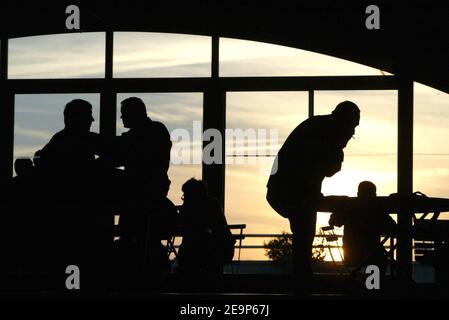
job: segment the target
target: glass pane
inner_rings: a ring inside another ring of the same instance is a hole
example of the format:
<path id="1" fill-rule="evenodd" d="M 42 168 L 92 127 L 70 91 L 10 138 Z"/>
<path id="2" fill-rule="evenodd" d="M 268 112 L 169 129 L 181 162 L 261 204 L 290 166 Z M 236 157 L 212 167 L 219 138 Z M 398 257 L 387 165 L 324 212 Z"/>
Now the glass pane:
<path id="1" fill-rule="evenodd" d="M 35 152 L 47 144 L 53 135 L 64 128 L 64 124 L 63 111 L 67 103 L 74 99 L 84 99 L 90 102 L 93 107 L 93 116 L 95 120 L 92 125 L 91 131 L 95 132 L 99 132 L 99 114 L 100 94 L 16 94 L 15 99 L 14 155 L 14 159 L 26 157 L 29 158 L 33 157 Z"/>
<path id="2" fill-rule="evenodd" d="M 308 94 L 304 92 L 233 92 L 227 94 L 226 126 L 227 130 L 226 157 L 225 210 L 229 224 L 247 224 L 245 233 L 252 234 L 280 234 L 282 230 L 289 231 L 288 221 L 276 213 L 269 205 L 266 200 L 266 186 L 275 156 L 280 147 L 290 133 L 298 123 L 306 119 L 308 110 Z M 265 249 L 245 250 L 241 252 L 241 260 L 266 260 Z M 244 245 L 263 245 L 263 241 L 268 241 L 272 238 L 245 238 Z M 243 135 L 239 134 L 240 129 Z M 270 131 L 276 134 L 272 135 Z"/>
<path id="3" fill-rule="evenodd" d="M 193 177 L 201 180 L 202 174 L 202 168 L 201 164 L 202 158 L 202 121 L 203 99 L 202 93 L 122 93 L 117 95 L 117 100 L 118 104 L 117 111 L 117 135 L 127 131 L 120 118 L 120 102 L 129 97 L 138 97 L 143 100 L 147 108 L 148 115 L 152 120 L 162 122 L 170 132 L 173 145 L 171 153 L 171 162 L 168 174 L 171 182 L 168 198 L 178 205 L 183 203 L 181 199 L 182 193 L 181 188 L 183 183 Z"/>
<path id="4" fill-rule="evenodd" d="M 420 191 L 429 196 L 449 198 L 449 190 L 446 183 L 449 179 L 449 146 L 447 142 L 449 139 L 449 128 L 447 124 L 449 116 L 449 94 L 437 90 L 415 82 L 414 89 L 414 175 L 413 179 L 414 191 Z M 444 213 L 439 217 L 449 219 L 449 213 Z"/>
<path id="5" fill-rule="evenodd" d="M 225 38 L 220 38 L 220 76 L 319 76 L 342 75 L 382 75 L 387 73 L 370 67 L 345 60 L 309 51 L 283 46 L 260 42 Z"/>
<path id="6" fill-rule="evenodd" d="M 354 138 L 349 141 L 347 146 L 344 150 L 345 155 L 341 171 L 329 178 L 325 178 L 322 185 L 322 194 L 327 195 L 340 195 L 357 196 L 358 184 L 363 181 L 372 181 L 376 186 L 378 196 L 386 196 L 397 191 L 397 91 L 315 91 L 315 115 L 330 114 L 338 103 L 349 100 L 357 104 L 361 111 L 360 125 L 356 128 Z M 317 219 L 317 229 L 328 225 L 330 214 L 319 212 Z M 342 234 L 345 228 L 336 228 L 335 234 Z M 338 254 L 336 259 L 342 259 Z"/>
<path id="7" fill-rule="evenodd" d="M 105 33 L 71 33 L 69 34 L 62 34 L 28 37 L 12 39 L 9 42 L 9 79 L 52 78 L 100 78 L 104 77 L 105 65 Z"/>
<path id="8" fill-rule="evenodd" d="M 114 77 L 210 77 L 211 73 L 211 37 L 179 34 L 157 33 L 120 32 L 114 33 Z"/>
<path id="9" fill-rule="evenodd" d="M 397 191 L 397 91 L 316 91 L 315 96 L 315 114 L 330 114 L 337 104 L 345 100 L 349 100 L 357 104 L 361 111 L 360 125 L 356 128 L 354 138 L 350 140 L 344 151 L 345 157 L 341 171 L 330 178 L 324 179 L 322 192 L 326 195 L 332 194 L 356 196 L 358 183 L 368 179 L 376 184 L 378 195 L 388 195 Z"/>

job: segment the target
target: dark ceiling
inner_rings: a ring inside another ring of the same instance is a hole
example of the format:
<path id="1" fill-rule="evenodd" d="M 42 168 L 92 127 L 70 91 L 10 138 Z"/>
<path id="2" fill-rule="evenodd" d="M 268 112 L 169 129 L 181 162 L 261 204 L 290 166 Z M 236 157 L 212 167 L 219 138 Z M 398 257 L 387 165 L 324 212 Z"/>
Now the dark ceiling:
<path id="1" fill-rule="evenodd" d="M 60 1 L 56 4 L 49 1 L 0 0 L 1 36 L 10 38 L 33 35 L 70 32 L 65 29 L 66 14 L 65 9 L 68 4 L 77 4 L 81 11 L 81 31 L 149 31 L 185 33 L 231 37 L 274 43 L 313 51 L 338 57 L 381 69 L 405 78 L 420 82 L 449 93 L 449 1 L 355 1 L 279 1 L 185 1 L 164 0 L 152 1 L 134 0 Z M 371 4 L 377 5 L 380 10 L 380 30 L 368 30 L 365 26 L 366 13 L 365 8 Z"/>

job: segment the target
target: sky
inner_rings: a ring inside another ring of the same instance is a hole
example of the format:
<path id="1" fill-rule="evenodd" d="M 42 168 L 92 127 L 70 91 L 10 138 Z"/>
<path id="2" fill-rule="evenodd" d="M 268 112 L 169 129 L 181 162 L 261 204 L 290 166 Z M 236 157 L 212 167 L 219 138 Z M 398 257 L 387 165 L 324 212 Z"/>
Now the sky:
<path id="1" fill-rule="evenodd" d="M 277 142 L 257 135 L 257 141 L 267 143 L 273 156 L 258 158 L 252 163 L 226 165 L 225 213 L 230 224 L 247 224 L 246 233 L 276 234 L 289 230 L 287 221 L 275 213 L 265 201 L 267 171 L 271 167 L 274 156 L 290 132 L 307 117 L 308 103 L 307 92 L 228 92 L 227 96 L 226 125 L 229 129 L 277 130 Z M 331 112 L 336 104 L 344 100 L 350 100 L 358 104 L 361 110 L 361 120 L 354 137 L 347 146 L 342 170 L 331 178 L 325 179 L 322 191 L 324 195 L 342 194 L 355 196 L 358 182 L 371 179 L 377 186 L 379 195 L 387 195 L 396 191 L 397 133 L 397 91 L 315 91 L 315 114 L 326 114 Z M 210 77 L 210 37 L 175 34 L 121 32 L 114 35 L 114 77 Z M 11 39 L 9 46 L 9 79 L 50 78 L 104 78 L 104 51 L 105 37 L 103 33 L 74 33 L 70 34 Z M 302 50 L 255 42 L 226 38 L 220 40 L 220 76 L 314 76 L 337 75 L 382 75 L 387 73 L 369 67 L 328 56 Z M 449 117 L 449 95 L 415 82 L 414 145 L 414 190 L 438 197 L 449 197 L 447 185 L 449 173 L 449 129 L 446 122 Z M 98 132 L 99 124 L 99 94 L 32 94 L 15 96 L 15 133 L 14 158 L 32 156 L 35 151 L 43 147 L 53 134 L 63 128 L 62 112 L 65 104 L 76 97 L 92 102 L 95 121 L 92 130 Z M 164 123 L 172 134 L 178 129 L 184 129 L 193 137 L 193 121 L 202 122 L 202 93 L 139 93 L 118 93 L 117 103 L 130 96 L 140 96 L 146 104 L 150 117 Z M 181 184 L 191 177 L 201 178 L 201 165 L 171 165 L 169 173 L 172 183 L 169 197 L 177 204 L 181 203 Z M 186 144 L 193 154 L 201 153 L 201 140 L 197 139 L 190 142 L 179 141 L 179 136 L 172 135 L 175 147 L 171 154 Z M 242 259 L 263 259 L 263 250 L 248 250 L 242 253 Z M 319 214 L 317 229 L 327 224 L 328 214 Z M 228 143 L 225 154 L 232 155 L 241 150 Z M 266 239 L 247 239 L 244 244 L 259 244 Z M 117 116 L 117 134 L 122 133 L 125 129 Z M 247 151 L 247 143 L 242 149 Z"/>

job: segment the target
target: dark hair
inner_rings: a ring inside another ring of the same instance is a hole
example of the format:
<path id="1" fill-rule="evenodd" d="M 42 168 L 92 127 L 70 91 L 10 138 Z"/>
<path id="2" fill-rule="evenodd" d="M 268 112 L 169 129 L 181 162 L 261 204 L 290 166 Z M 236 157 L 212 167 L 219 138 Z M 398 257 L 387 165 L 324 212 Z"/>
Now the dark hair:
<path id="1" fill-rule="evenodd" d="M 373 182 L 369 181 L 364 181 L 360 183 L 358 187 L 358 194 L 365 195 L 372 195 L 372 196 L 376 195 L 376 193 L 377 189 L 375 184 Z"/>
<path id="2" fill-rule="evenodd" d="M 341 115 L 349 115 L 360 114 L 360 110 L 356 104 L 350 101 L 347 101 L 347 100 L 338 104 L 332 112 L 332 114 Z"/>
<path id="3" fill-rule="evenodd" d="M 188 180 L 182 185 L 182 190 L 187 196 L 190 195 L 202 195 L 204 196 L 208 194 L 208 192 L 207 183 L 201 180 L 198 180 L 194 178 L 192 178 Z"/>
<path id="4" fill-rule="evenodd" d="M 358 125 L 358 123 L 360 119 L 360 110 L 356 104 L 350 101 L 344 101 L 340 103 L 339 103 L 332 112 L 332 116 L 333 115 L 337 118 L 342 120 L 346 123 L 352 123 L 356 125 Z"/>
<path id="5" fill-rule="evenodd" d="M 142 117 L 147 117 L 147 113 L 145 103 L 140 98 L 136 97 L 129 97 L 121 102 L 121 106 L 122 110 L 125 110 L 131 112 L 135 115 Z"/>
<path id="6" fill-rule="evenodd" d="M 66 104 L 64 111 L 64 117 L 67 118 L 75 118 L 79 117 L 80 113 L 84 115 L 84 112 L 91 112 L 92 110 L 92 106 L 88 101 L 80 99 L 75 99 Z"/>

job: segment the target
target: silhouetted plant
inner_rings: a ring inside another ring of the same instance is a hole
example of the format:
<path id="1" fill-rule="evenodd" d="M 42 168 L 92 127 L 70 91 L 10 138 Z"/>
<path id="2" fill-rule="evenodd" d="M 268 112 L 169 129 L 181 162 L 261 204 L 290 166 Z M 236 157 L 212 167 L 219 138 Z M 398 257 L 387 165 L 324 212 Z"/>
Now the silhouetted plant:
<path id="1" fill-rule="evenodd" d="M 265 254 L 268 258 L 274 262 L 279 263 L 292 263 L 292 238 L 290 234 L 284 231 L 282 231 L 281 235 L 268 242 L 264 242 Z M 325 248 L 321 247 L 317 248 L 313 248 L 312 253 L 312 259 L 316 261 L 323 261 L 326 255 Z M 318 238 L 318 241 L 314 244 L 319 245 L 324 245 L 324 238 Z"/>

